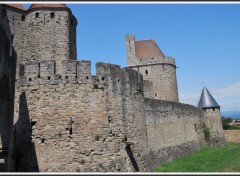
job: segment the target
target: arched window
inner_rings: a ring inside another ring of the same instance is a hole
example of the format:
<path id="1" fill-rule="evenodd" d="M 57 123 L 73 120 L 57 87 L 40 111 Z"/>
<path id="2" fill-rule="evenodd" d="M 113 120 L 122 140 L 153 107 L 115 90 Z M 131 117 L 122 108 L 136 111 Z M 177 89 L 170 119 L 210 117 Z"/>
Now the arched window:
<path id="1" fill-rule="evenodd" d="M 39 13 L 37 11 L 35 14 L 35 18 L 38 18 L 39 17 Z"/>
<path id="2" fill-rule="evenodd" d="M 25 21 L 25 15 L 23 15 L 22 14 L 21 21 Z"/>
<path id="3" fill-rule="evenodd" d="M 51 18 L 54 18 L 55 15 L 54 12 L 51 12 Z"/>

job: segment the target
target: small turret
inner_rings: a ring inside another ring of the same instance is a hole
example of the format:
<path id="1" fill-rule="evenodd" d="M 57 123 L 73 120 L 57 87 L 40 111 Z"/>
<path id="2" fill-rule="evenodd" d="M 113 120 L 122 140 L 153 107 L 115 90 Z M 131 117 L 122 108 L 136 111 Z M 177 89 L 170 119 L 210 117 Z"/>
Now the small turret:
<path id="1" fill-rule="evenodd" d="M 207 108 L 219 108 L 220 110 L 220 107 L 216 101 L 210 93 L 206 87 L 204 87 L 202 91 L 202 92 L 201 96 L 199 100 L 198 107 L 202 109 Z"/>
<path id="2" fill-rule="evenodd" d="M 207 140 L 208 144 L 212 146 L 221 146 L 225 144 L 224 134 L 222 124 L 220 112 L 220 107 L 219 105 L 213 97 L 206 87 L 204 87 L 201 94 L 199 101 L 197 106 L 203 110 L 203 121 L 205 124 L 210 133 Z"/>

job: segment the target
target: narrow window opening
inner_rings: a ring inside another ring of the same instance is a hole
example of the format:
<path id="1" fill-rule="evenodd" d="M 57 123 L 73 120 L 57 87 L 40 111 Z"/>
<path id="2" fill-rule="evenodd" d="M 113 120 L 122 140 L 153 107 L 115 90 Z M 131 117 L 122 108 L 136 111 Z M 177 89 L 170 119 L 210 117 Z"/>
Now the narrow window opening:
<path id="1" fill-rule="evenodd" d="M 65 76 L 65 79 L 68 79 L 68 76 Z"/>
<path id="2" fill-rule="evenodd" d="M 39 13 L 37 11 L 35 14 L 35 18 L 38 18 L 39 17 Z"/>
<path id="3" fill-rule="evenodd" d="M 51 18 L 54 18 L 55 15 L 53 11 L 51 14 Z"/>
<path id="4" fill-rule="evenodd" d="M 38 78 L 40 78 L 40 63 L 38 63 Z"/>
<path id="5" fill-rule="evenodd" d="M 36 121 L 31 121 L 31 125 L 32 127 L 36 125 Z"/>
<path id="6" fill-rule="evenodd" d="M 121 80 L 118 79 L 117 81 L 119 82 Z"/>
<path id="7" fill-rule="evenodd" d="M 85 79 L 88 80 L 88 76 L 87 75 Z"/>
<path id="8" fill-rule="evenodd" d="M 68 127 L 69 131 L 69 134 L 72 135 L 72 125 L 74 122 L 72 119 L 72 117 L 70 117 L 69 122 L 69 129 Z"/>
<path id="9" fill-rule="evenodd" d="M 14 34 L 12 34 L 11 37 L 11 42 L 13 42 L 14 38 Z"/>
<path id="10" fill-rule="evenodd" d="M 111 117 L 109 115 L 108 120 L 109 125 L 112 121 Z"/>
<path id="11" fill-rule="evenodd" d="M 61 79 L 61 75 L 60 74 L 58 78 Z"/>
<path id="12" fill-rule="evenodd" d="M 157 93 L 155 93 L 155 97 L 157 97 Z"/>
<path id="13" fill-rule="evenodd" d="M 146 75 L 148 75 L 148 70 L 145 71 Z"/>
<path id="14" fill-rule="evenodd" d="M 215 111 L 215 108 L 213 108 L 213 111 Z"/>
<path id="15" fill-rule="evenodd" d="M 102 81 L 104 81 L 104 77 L 102 77 Z"/>
<path id="16" fill-rule="evenodd" d="M 22 14 L 21 21 L 25 21 L 25 15 L 23 15 Z"/>
<path id="17" fill-rule="evenodd" d="M 48 80 L 52 79 L 50 78 L 52 77 L 48 77 Z"/>
<path id="18" fill-rule="evenodd" d="M 42 145 L 45 141 L 45 139 L 42 138 L 41 141 Z"/>
<path id="19" fill-rule="evenodd" d="M 31 77 L 30 79 L 29 77 L 29 81 L 32 81 Z"/>

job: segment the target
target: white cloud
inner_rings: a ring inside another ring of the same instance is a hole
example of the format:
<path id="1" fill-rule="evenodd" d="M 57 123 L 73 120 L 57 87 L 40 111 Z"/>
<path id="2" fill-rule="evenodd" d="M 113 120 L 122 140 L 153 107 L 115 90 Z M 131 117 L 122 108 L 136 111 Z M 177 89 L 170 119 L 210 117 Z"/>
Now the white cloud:
<path id="1" fill-rule="evenodd" d="M 236 83 L 223 87 L 211 90 L 209 90 L 212 95 L 221 107 L 221 109 L 225 111 L 234 110 L 240 110 L 240 82 L 236 82 Z M 202 92 L 188 92 L 179 95 L 180 99 L 180 103 L 181 102 L 189 104 L 196 105 L 200 97 L 201 93 Z"/>

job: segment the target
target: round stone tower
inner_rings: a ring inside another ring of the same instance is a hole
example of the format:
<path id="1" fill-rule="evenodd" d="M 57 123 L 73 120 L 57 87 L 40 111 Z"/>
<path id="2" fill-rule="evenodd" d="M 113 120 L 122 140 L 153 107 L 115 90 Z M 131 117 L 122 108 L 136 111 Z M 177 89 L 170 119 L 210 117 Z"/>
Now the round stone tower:
<path id="1" fill-rule="evenodd" d="M 208 141 L 209 145 L 213 146 L 217 145 L 220 146 L 225 144 L 224 134 L 222 124 L 221 116 L 220 111 L 220 107 L 216 101 L 210 93 L 206 87 L 204 87 L 202 91 L 201 96 L 198 103 L 198 107 L 202 109 L 203 113 L 203 121 L 209 131 L 210 132 Z"/>
<path id="2" fill-rule="evenodd" d="M 32 4 L 26 12 L 26 16 L 25 20 L 26 22 L 24 34 L 24 39 L 23 43 L 24 53 L 21 62 L 23 64 L 30 61 L 35 61 L 54 60 L 56 63 L 56 73 L 61 73 L 62 67 L 62 61 L 71 59 L 76 61 L 76 32 L 77 20 L 73 15 L 70 9 L 64 4 Z"/>
<path id="3" fill-rule="evenodd" d="M 5 22 L 3 23 L 5 30 L 6 30 L 11 34 L 10 37 L 11 37 L 10 40 L 12 42 L 15 52 L 16 50 L 17 56 L 17 62 L 18 64 L 22 57 L 23 44 L 22 46 L 24 36 L 23 33 L 23 32 L 25 29 L 25 16 L 26 10 L 23 6 L 22 4 L 4 4 L 4 8 L 3 12 L 6 16 L 6 19 L 4 19 Z"/>
<path id="4" fill-rule="evenodd" d="M 154 41 L 153 39 L 145 40 L 135 41 L 135 35 L 126 35 L 125 41 L 127 54 L 128 67 L 138 71 L 143 75 L 144 83 L 144 95 L 145 97 L 158 99 L 170 101 L 179 102 L 177 82 L 176 73 L 176 66 L 175 61 L 173 58 L 165 56 L 164 54 Z"/>

